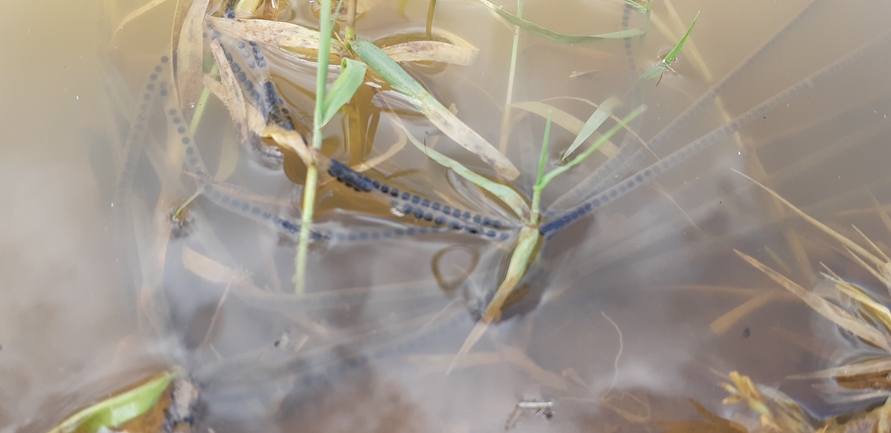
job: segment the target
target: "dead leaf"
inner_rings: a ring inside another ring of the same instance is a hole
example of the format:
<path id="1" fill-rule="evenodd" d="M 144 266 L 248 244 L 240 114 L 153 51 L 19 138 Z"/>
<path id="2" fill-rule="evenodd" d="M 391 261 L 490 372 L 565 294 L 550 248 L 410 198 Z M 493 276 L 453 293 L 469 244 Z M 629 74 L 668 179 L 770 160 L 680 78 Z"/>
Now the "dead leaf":
<path id="1" fill-rule="evenodd" d="M 225 266 L 216 261 L 193 250 L 184 244 L 181 253 L 183 265 L 186 269 L 199 276 L 209 281 L 220 283 L 230 283 L 234 281 L 242 274 Z"/>
<path id="2" fill-rule="evenodd" d="M 210 44 L 211 51 L 220 72 L 221 86 L 216 89 L 207 83 L 210 77 L 205 76 L 205 85 L 209 87 L 226 106 L 229 111 L 235 127 L 238 136 L 241 142 L 247 142 L 247 121 L 246 104 L 243 92 L 225 56 L 225 53 L 219 41 L 213 40 Z"/>
<path id="3" fill-rule="evenodd" d="M 745 403 L 753 410 L 760 415 L 760 421 L 762 426 L 778 433 L 814 433 L 814 429 L 807 420 L 804 410 L 790 398 L 781 392 L 773 388 L 754 384 L 749 377 L 740 374 L 734 371 L 729 376 L 732 383 L 725 383 L 720 385 L 731 395 L 723 400 L 723 404 Z"/>
<path id="4" fill-rule="evenodd" d="M 294 151 L 303 161 L 308 166 L 314 164 L 316 160 L 313 155 L 302 136 L 297 131 L 291 130 L 287 130 L 275 124 L 269 124 L 262 134 L 262 136 L 271 138 L 278 144 L 283 147 Z"/>
<path id="5" fill-rule="evenodd" d="M 302 26 L 286 22 L 252 19 L 243 20 L 208 17 L 208 20 L 215 29 L 236 39 L 260 42 L 279 47 L 288 48 L 318 50 L 319 46 L 319 32 Z M 338 41 L 332 39 L 331 54 L 342 55 L 343 48 Z"/>
<path id="6" fill-rule="evenodd" d="M 382 48 L 382 50 L 396 62 L 418 62 L 425 61 L 446 63 L 465 66 L 471 65 L 480 50 L 472 46 L 468 47 L 437 41 L 412 41 Z"/>
<path id="7" fill-rule="evenodd" d="M 180 100 L 183 107 L 189 107 L 196 103 L 199 95 L 202 90 L 203 60 L 203 38 L 204 18 L 208 8 L 209 0 L 195 0 L 192 4 L 184 19 L 176 52 L 177 69 L 176 74 L 177 87 Z"/>

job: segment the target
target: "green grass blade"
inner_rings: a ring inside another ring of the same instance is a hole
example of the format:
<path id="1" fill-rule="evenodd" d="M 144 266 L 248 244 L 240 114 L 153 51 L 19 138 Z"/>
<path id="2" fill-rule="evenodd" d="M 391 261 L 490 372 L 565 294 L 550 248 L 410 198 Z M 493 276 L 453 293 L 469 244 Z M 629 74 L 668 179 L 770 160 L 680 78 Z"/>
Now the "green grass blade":
<path id="1" fill-rule="evenodd" d="M 633 90 L 636 86 L 656 78 L 662 75 L 667 69 L 667 65 L 662 62 L 655 65 L 643 73 L 634 84 L 631 89 Z"/>
<path id="2" fill-rule="evenodd" d="M 642 5 L 638 3 L 637 3 L 633 0 L 624 0 L 625 4 L 630 6 L 642 13 L 646 13 L 650 11 L 651 3 L 649 0 L 646 5 Z"/>
<path id="3" fill-rule="evenodd" d="M 532 225 L 537 226 L 540 215 L 540 207 L 541 195 L 543 188 L 538 187 L 541 183 L 544 176 L 548 158 L 548 153 L 550 132 L 552 121 L 552 110 L 549 110 L 546 118 L 546 122 L 540 154 L 539 164 L 536 177 L 536 183 L 533 189 L 533 197 L 531 206 L 532 212 L 529 221 Z"/>
<path id="4" fill-rule="evenodd" d="M 532 101 L 525 101 L 511 104 L 511 107 L 518 108 L 546 118 L 550 112 L 552 116 L 552 121 L 557 125 L 576 135 L 580 134 L 585 125 L 583 121 L 563 110 L 542 102 Z M 619 149 L 612 143 L 608 141 L 601 146 L 605 155 L 610 156 L 616 153 Z"/>
<path id="5" fill-rule="evenodd" d="M 479 0 L 482 4 L 502 18 L 512 24 L 530 32 L 563 44 L 571 44 L 575 43 L 606 39 L 620 39 L 638 36 L 645 32 L 641 29 L 630 29 L 609 33 L 593 35 L 571 35 L 558 33 L 510 13 L 486 0 Z"/>
<path id="6" fill-rule="evenodd" d="M 561 158 L 563 162 L 585 141 L 611 116 L 614 108 L 620 101 L 616 98 L 609 98 L 600 105 L 588 119 L 575 139 L 568 149 L 564 153 Z"/>
<path id="7" fill-rule="evenodd" d="M 663 60 L 665 62 L 669 65 L 675 62 L 677 57 L 691 33 L 693 29 L 700 14 L 698 11 L 686 33 L 676 45 Z"/>
<path id="8" fill-rule="evenodd" d="M 539 164 L 536 179 L 536 184 L 543 178 L 545 170 L 547 164 L 549 143 L 550 132 L 552 120 L 552 114 L 549 110 L 546 120 L 546 123 L 541 147 Z"/>
<path id="9" fill-rule="evenodd" d="M 349 101 L 364 81 L 364 79 L 367 68 L 365 64 L 348 58 L 343 58 L 341 65 L 341 75 L 336 79 L 325 98 L 322 110 L 322 126 L 326 125 L 340 109 L 341 107 Z"/>
<path id="10" fill-rule="evenodd" d="M 632 89 L 645 82 L 656 78 L 662 75 L 666 70 L 670 70 L 672 65 L 676 60 L 686 41 L 690 35 L 695 25 L 699 15 L 698 11 L 696 16 L 685 34 L 670 52 L 658 63 L 642 74 L 632 87 Z"/>
<path id="11" fill-rule="evenodd" d="M 104 400 L 76 413 L 51 430 L 50 433 L 84 432 L 93 433 L 104 427 L 110 429 L 117 427 L 131 420 L 144 414 L 156 404 L 161 394 L 168 386 L 176 374 L 176 370 L 170 372 L 166 372 L 154 379 L 138 387 Z"/>
<path id="12" fill-rule="evenodd" d="M 495 196 L 507 205 L 520 219 L 525 220 L 530 215 L 530 209 L 524 198 L 518 193 L 509 187 L 490 180 L 478 174 L 467 168 L 460 163 L 426 146 L 420 142 L 402 125 L 397 123 L 396 125 L 404 131 L 411 143 L 433 160 L 439 164 L 454 171 L 457 174 L 490 193 Z"/>
<path id="13" fill-rule="evenodd" d="M 353 51 L 373 70 L 377 73 L 395 89 L 413 99 L 412 103 L 423 113 L 428 120 L 454 141 L 476 155 L 486 163 L 494 168 L 498 174 L 509 180 L 515 180 L 519 175 L 519 170 L 503 155 L 486 140 L 456 117 L 419 84 L 394 61 L 378 47 L 364 38 L 357 37 L 349 43 Z"/>
<path id="14" fill-rule="evenodd" d="M 594 152 L 599 147 L 616 133 L 623 128 L 646 110 L 646 106 L 642 105 L 624 118 L 599 138 L 588 148 L 578 156 L 565 165 L 556 168 L 547 174 L 534 188 L 544 189 L 551 180 L 580 163 Z"/>

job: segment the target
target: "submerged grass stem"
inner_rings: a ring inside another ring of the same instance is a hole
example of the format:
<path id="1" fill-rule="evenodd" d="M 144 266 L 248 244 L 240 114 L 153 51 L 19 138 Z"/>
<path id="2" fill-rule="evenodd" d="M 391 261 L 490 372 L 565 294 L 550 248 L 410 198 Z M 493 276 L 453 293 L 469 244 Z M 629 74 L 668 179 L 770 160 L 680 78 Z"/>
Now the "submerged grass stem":
<path id="1" fill-rule="evenodd" d="M 323 125 L 324 103 L 325 101 L 333 24 L 331 18 L 331 0 L 321 0 L 320 25 L 320 36 L 316 85 L 316 94 L 313 124 L 313 137 L 312 144 L 314 149 L 320 150 L 322 146 L 323 135 L 322 131 Z M 318 180 L 318 165 L 315 160 L 307 161 L 306 180 L 304 190 L 300 236 L 295 262 L 295 273 L 294 277 L 295 293 L 299 295 L 304 293 L 306 273 L 308 249 L 315 205 L 316 191 Z"/>

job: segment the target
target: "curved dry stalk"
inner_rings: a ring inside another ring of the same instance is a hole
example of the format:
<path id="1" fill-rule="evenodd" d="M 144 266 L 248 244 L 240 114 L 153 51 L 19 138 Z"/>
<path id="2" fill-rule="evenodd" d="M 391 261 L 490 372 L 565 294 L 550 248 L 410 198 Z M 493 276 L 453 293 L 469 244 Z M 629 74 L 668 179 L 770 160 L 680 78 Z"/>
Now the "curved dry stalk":
<path id="1" fill-rule="evenodd" d="M 789 279 L 744 253 L 734 250 L 744 260 L 801 299 L 817 312 L 838 325 L 877 347 L 891 353 L 891 340 L 884 334 L 863 321 L 837 306 L 806 290 Z"/>
<path id="2" fill-rule="evenodd" d="M 793 205 L 781 196 L 769 188 L 752 178 L 734 169 L 733 171 L 754 183 L 760 187 L 801 217 L 822 231 L 865 258 L 878 268 L 882 268 L 885 264 L 875 256 L 860 246 L 819 221 L 811 217 Z"/>

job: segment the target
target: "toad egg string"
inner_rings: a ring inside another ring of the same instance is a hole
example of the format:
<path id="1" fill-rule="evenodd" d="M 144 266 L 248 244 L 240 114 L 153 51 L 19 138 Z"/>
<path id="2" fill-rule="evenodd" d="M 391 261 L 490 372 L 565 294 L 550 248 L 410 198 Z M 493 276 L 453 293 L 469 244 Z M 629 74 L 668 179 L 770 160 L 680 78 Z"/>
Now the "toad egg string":
<path id="1" fill-rule="evenodd" d="M 136 169 L 142 150 L 142 144 L 146 137 L 149 116 L 155 101 L 154 95 L 159 92 L 168 93 L 167 81 L 158 81 L 169 62 L 168 56 L 163 56 L 150 74 L 137 99 L 138 110 L 129 130 L 124 145 L 124 159 L 122 167 L 117 177 L 118 181 L 112 206 L 116 203 L 121 204 L 126 200 L 133 183 Z"/>
<path id="2" fill-rule="evenodd" d="M 714 84 L 690 106 L 646 143 L 646 147 L 637 149 L 632 156 L 628 158 L 631 148 L 623 148 L 615 155 L 567 193 L 551 204 L 546 211 L 545 215 L 554 215 L 578 202 L 590 199 L 623 179 L 650 154 L 661 147 L 709 103 L 715 99 L 725 87 L 744 71 L 748 69 L 778 41 L 780 40 L 806 16 L 820 0 L 814 0 L 756 49 L 738 65 L 718 82 Z"/>
<path id="3" fill-rule="evenodd" d="M 792 99 L 805 91 L 813 88 L 853 62 L 886 43 L 891 35 L 891 31 L 887 31 L 854 50 L 754 107 L 727 124 L 717 128 L 621 182 L 603 191 L 600 195 L 584 201 L 571 210 L 550 218 L 540 229 L 543 234 L 550 235 L 571 224 L 583 216 L 627 194 L 674 167 L 736 131 L 753 120 L 761 117 L 775 107 Z"/>
<path id="4" fill-rule="evenodd" d="M 353 232 L 313 231 L 312 235 L 315 240 L 346 241 L 370 241 L 419 235 L 452 232 L 460 232 L 495 240 L 509 240 L 514 233 L 508 225 L 496 218 L 485 217 L 422 198 L 416 194 L 398 190 L 362 175 L 336 161 L 330 160 L 329 173 L 336 173 L 339 180 L 362 192 L 377 190 L 391 198 L 391 204 L 402 213 L 435 224 L 431 227 L 411 227 L 382 230 L 364 230 Z M 186 121 L 177 108 L 178 103 L 168 88 L 169 60 L 165 55 L 155 70 L 143 96 L 145 111 L 141 113 L 142 125 L 138 128 L 143 131 L 155 96 L 164 99 L 164 111 L 170 131 L 176 131 L 170 135 L 182 145 L 188 171 L 194 174 L 205 196 L 217 206 L 292 234 L 299 232 L 299 218 L 287 216 L 267 204 L 244 198 L 239 198 L 227 192 L 225 188 L 211 183 L 208 171 Z M 141 136 L 144 140 L 144 135 L 130 135 L 131 148 L 138 149 L 137 142 Z"/>

